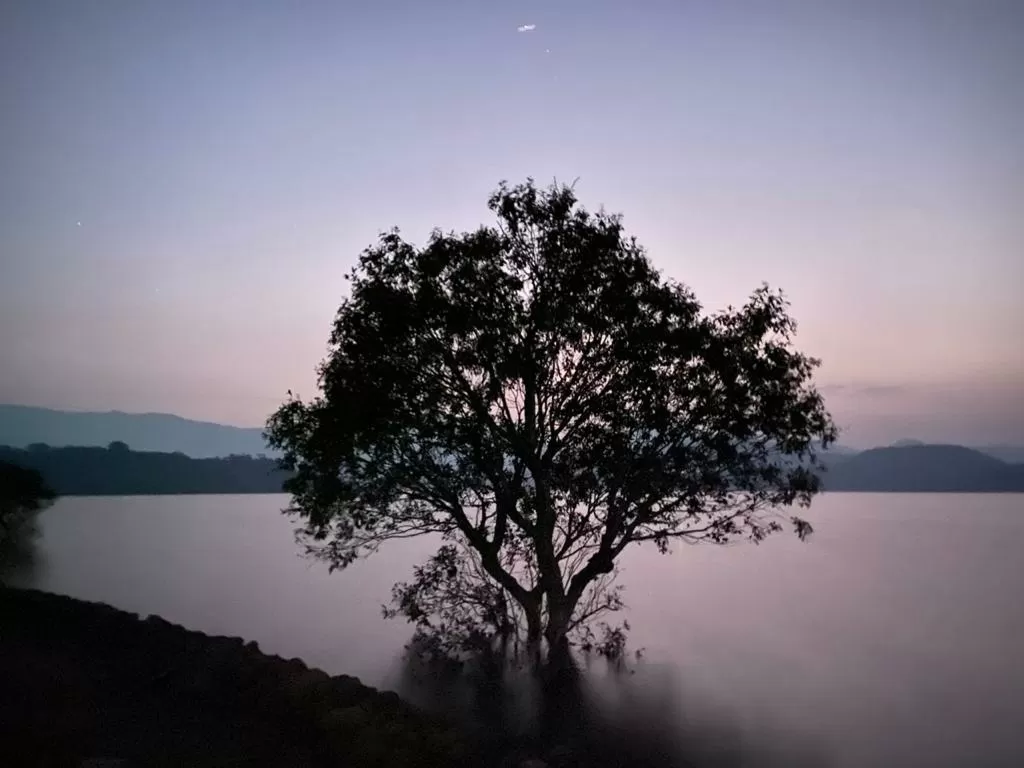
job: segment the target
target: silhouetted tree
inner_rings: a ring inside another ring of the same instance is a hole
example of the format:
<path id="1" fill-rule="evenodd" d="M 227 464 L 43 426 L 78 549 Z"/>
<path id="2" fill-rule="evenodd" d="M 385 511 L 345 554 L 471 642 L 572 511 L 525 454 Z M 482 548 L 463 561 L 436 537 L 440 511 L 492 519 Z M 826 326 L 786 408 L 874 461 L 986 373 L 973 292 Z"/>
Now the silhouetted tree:
<path id="1" fill-rule="evenodd" d="M 811 377 L 818 362 L 792 349 L 795 326 L 782 295 L 762 285 L 742 308 L 707 315 L 689 288 L 661 277 L 634 239 L 625 237 L 619 216 L 584 211 L 569 186 L 538 189 L 531 180 L 515 188 L 502 183 L 488 202 L 498 225 L 463 234 L 434 232 L 424 248 L 413 247 L 392 230 L 364 252 L 349 276 L 352 292 L 341 304 L 331 333 L 329 355 L 319 368 L 320 393 L 308 403 L 290 395 L 268 422 L 267 437 L 294 476 L 286 484 L 310 551 L 339 569 L 391 539 L 438 533 L 448 544 L 407 584 L 396 588 L 396 609 L 421 626 L 429 613 L 449 630 L 456 621 L 435 598 L 444 591 L 461 596 L 469 571 L 487 577 L 469 603 L 496 601 L 486 619 L 496 628 L 521 622 L 530 658 L 565 652 L 574 627 L 621 604 L 611 586 L 616 559 L 629 544 L 650 542 L 665 553 L 672 541 L 724 543 L 745 536 L 757 541 L 782 527 L 780 509 L 809 502 L 819 487 L 815 449 L 831 444 L 837 432 Z M 795 532 L 804 538 L 811 526 L 791 516 Z"/>
<path id="2" fill-rule="evenodd" d="M 130 451 L 128 444 L 122 441 L 113 441 L 108 444 L 107 449 L 110 451 L 115 452 L 126 453 Z"/>
<path id="3" fill-rule="evenodd" d="M 0 560 L 4 559 L 7 550 L 19 544 L 19 538 L 25 535 L 35 516 L 55 499 L 56 495 L 37 471 L 29 469 L 4 461 L 0 461 Z"/>

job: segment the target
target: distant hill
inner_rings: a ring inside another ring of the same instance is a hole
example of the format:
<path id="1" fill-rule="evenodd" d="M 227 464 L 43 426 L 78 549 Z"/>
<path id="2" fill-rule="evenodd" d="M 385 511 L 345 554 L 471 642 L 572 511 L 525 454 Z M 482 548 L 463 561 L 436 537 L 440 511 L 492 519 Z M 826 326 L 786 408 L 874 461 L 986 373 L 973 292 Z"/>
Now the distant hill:
<path id="1" fill-rule="evenodd" d="M 1003 444 L 996 445 L 966 446 L 974 450 L 1008 463 L 1024 463 L 1024 445 L 1013 445 Z M 929 444 L 917 439 L 902 439 L 893 443 L 888 447 L 901 447 L 924 446 Z"/>
<path id="2" fill-rule="evenodd" d="M 946 445 L 903 444 L 905 445 L 871 449 L 846 457 L 839 457 L 827 462 L 829 469 L 822 478 L 825 489 L 836 491 L 910 492 L 1024 492 L 1024 464 L 1010 464 L 976 450 L 960 446 Z"/>
<path id="3" fill-rule="evenodd" d="M 917 447 L 926 445 L 926 443 L 920 440 L 914 439 L 901 439 L 891 444 L 889 447 L 899 448 L 908 447 Z"/>
<path id="4" fill-rule="evenodd" d="M 12 405 L 0 405 L 0 444 L 21 448 L 37 443 L 43 443 L 53 446 L 106 446 L 113 441 L 122 441 L 139 451 L 180 452 L 195 458 L 204 458 L 244 454 L 273 456 L 274 452 L 267 448 L 260 427 L 244 428 L 190 420 L 173 415 L 152 413 L 134 414 L 119 412 L 78 412 Z"/>
<path id="5" fill-rule="evenodd" d="M 1024 464 L 1024 446 L 1014 445 L 990 445 L 976 447 L 978 451 L 1008 463 Z"/>
<path id="6" fill-rule="evenodd" d="M 92 447 L 71 447 L 51 448 L 42 446 L 25 449 L 0 446 L 0 460 L 38 471 L 59 496 L 280 493 L 288 474 L 278 469 L 274 460 L 247 456 L 232 456 L 221 458 L 191 458 L 183 454 L 135 451 L 122 444 L 114 444 L 110 448 Z"/>
<path id="7" fill-rule="evenodd" d="M 12 449 L 0 448 L 0 454 L 37 445 L 37 450 L 19 453 L 20 460 L 7 459 L 40 469 L 48 479 L 58 477 L 56 491 L 67 496 L 79 493 L 218 493 L 279 492 L 281 478 L 268 479 L 267 473 L 275 469 L 273 460 L 247 462 L 242 456 L 277 458 L 263 440 L 261 427 L 243 428 L 190 420 L 167 414 L 74 412 L 0 404 L 0 446 L 9 445 Z M 821 455 L 829 470 L 822 478 L 827 491 L 912 491 L 933 492 L 956 491 L 1024 491 L 1024 447 L 991 446 L 974 449 L 956 445 L 928 445 L 916 440 L 902 440 L 892 446 L 859 451 L 835 445 Z M 105 447 L 116 440 L 131 446 L 131 459 L 111 457 Z M 235 457 L 226 463 L 200 463 L 216 457 Z M 38 443 L 50 447 L 83 446 L 59 450 L 39 451 Z M 126 472 L 141 473 L 134 481 L 123 477 Z M 91 471 L 99 473 L 94 480 L 85 476 Z M 89 445 L 98 450 L 86 452 Z"/>

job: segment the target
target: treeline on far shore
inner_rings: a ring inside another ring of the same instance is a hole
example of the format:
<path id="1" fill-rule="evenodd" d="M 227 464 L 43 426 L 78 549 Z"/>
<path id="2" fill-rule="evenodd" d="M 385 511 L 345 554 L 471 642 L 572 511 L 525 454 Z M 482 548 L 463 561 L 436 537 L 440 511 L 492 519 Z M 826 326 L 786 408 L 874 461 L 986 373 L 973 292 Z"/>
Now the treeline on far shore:
<path id="1" fill-rule="evenodd" d="M 49 487 L 60 496 L 204 494 L 279 493 L 289 474 L 279 469 L 275 460 L 261 456 L 235 455 L 218 458 L 192 458 L 182 453 L 132 451 L 125 443 L 115 442 L 106 447 L 65 446 L 59 448 L 37 443 L 24 449 L 0 446 L 0 461 L 9 463 L 38 471 Z"/>

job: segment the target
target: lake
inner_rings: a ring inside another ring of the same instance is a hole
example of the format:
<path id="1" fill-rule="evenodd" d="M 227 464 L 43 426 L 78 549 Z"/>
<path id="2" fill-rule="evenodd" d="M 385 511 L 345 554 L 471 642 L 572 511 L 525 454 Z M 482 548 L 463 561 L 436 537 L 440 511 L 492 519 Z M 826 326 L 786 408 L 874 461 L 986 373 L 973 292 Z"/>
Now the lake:
<path id="1" fill-rule="evenodd" d="M 762 544 L 681 546 L 665 557 L 650 549 L 628 550 L 623 561 L 631 645 L 646 648 L 635 673 L 608 695 L 627 713 L 652 704 L 666 727 L 743 754 L 744 765 L 917 766 L 1024 766 L 1024 495 L 825 494 L 807 515 L 817 529 L 808 543 L 780 533 Z M 353 674 L 379 687 L 399 687 L 401 648 L 411 635 L 408 625 L 380 617 L 391 586 L 431 551 L 430 541 L 402 541 L 338 574 L 300 557 L 289 520 L 278 512 L 288 500 L 282 496 L 64 498 L 41 516 L 37 563 L 20 583 L 145 614 L 155 613 L 193 629 L 257 640 L 266 652 L 299 657 L 330 672 Z"/>

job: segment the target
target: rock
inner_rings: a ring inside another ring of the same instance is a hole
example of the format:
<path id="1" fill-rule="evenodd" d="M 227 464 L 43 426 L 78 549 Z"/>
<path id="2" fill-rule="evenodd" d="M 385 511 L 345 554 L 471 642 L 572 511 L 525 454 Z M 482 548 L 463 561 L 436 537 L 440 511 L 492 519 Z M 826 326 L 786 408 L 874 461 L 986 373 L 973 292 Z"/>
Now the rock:
<path id="1" fill-rule="evenodd" d="M 550 766 L 554 768 L 560 768 L 574 764 L 573 759 L 574 752 L 572 748 L 566 745 L 558 745 L 551 750 L 547 755 Z"/>
<path id="2" fill-rule="evenodd" d="M 363 768 L 406 768 L 392 759 L 397 751 L 393 745 L 386 743 L 374 733 L 369 732 L 359 734 L 343 748 L 342 754 L 350 755 L 351 765 Z"/>
<path id="3" fill-rule="evenodd" d="M 396 693 L 392 691 L 382 691 L 374 698 L 374 704 L 383 712 L 390 715 L 396 715 L 402 710 L 404 703 Z"/>
<path id="4" fill-rule="evenodd" d="M 179 645 L 181 652 L 192 655 L 200 653 L 205 649 L 207 636 L 197 632 L 187 631 L 180 637 Z"/>
<path id="5" fill-rule="evenodd" d="M 422 746 L 424 751 L 432 760 L 423 762 L 428 764 L 447 765 L 460 765 L 465 764 L 464 744 L 455 732 L 435 725 L 422 734 Z"/>
<path id="6" fill-rule="evenodd" d="M 236 677 L 236 671 L 238 664 L 238 655 L 237 651 L 240 647 L 228 642 L 226 638 L 206 638 L 206 643 L 189 656 L 187 667 L 195 671 L 197 686 L 203 690 L 210 690 L 221 680 L 228 681 Z"/>
<path id="7" fill-rule="evenodd" d="M 37 655 L 41 648 L 69 646 L 100 669 L 93 674 L 95 686 L 127 684 L 131 690 L 155 697 L 168 696 L 182 701 L 192 695 L 203 710 L 240 709 L 240 718 L 279 724 L 292 738 L 309 741 L 310 750 L 327 755 L 333 764 L 389 768 L 464 765 L 469 751 L 458 733 L 441 719 L 426 715 L 390 691 L 379 691 L 350 676 L 333 677 L 298 660 L 264 655 L 255 642 L 194 632 L 155 616 L 140 617 L 99 604 L 87 604 L 66 597 L 14 590 L 0 593 L 0 609 L 17 617 L 17 641 Z M 129 768 L 133 763 L 109 756 L 81 761 L 81 751 L 65 764 L 81 768 Z M 70 613 L 64 633 L 52 633 L 54 612 L 62 618 Z M 60 675 L 63 688 L 73 686 L 75 680 Z M 523 765 L 529 768 L 547 768 L 543 762 Z M 60 709 L 54 719 L 68 718 Z M 53 723 L 46 725 L 46 733 L 52 733 Z M 511 768 L 522 768 L 518 762 L 510 762 Z M 49 697 L 58 702 L 63 696 Z"/>
<path id="8" fill-rule="evenodd" d="M 321 670 L 315 669 L 305 669 L 301 671 L 291 671 L 281 679 L 282 691 L 290 701 L 311 706 L 327 706 L 334 703 L 330 700 L 333 689 L 330 676 Z"/>
<path id="9" fill-rule="evenodd" d="M 142 622 L 147 628 L 164 629 L 174 626 L 170 622 L 155 614 L 150 614 Z"/>
<path id="10" fill-rule="evenodd" d="M 337 708 L 329 711 L 320 719 L 321 726 L 332 735 L 348 736 L 364 729 L 370 724 L 370 716 L 366 709 L 358 705 L 342 708 Z"/>
<path id="11" fill-rule="evenodd" d="M 219 646 L 226 649 L 230 649 L 231 653 L 236 654 L 244 648 L 245 642 L 241 637 L 231 636 L 216 636 L 209 639 Z"/>
<path id="12" fill-rule="evenodd" d="M 368 699 L 376 692 L 373 688 L 364 685 L 356 678 L 346 675 L 342 675 L 332 678 L 336 700 L 341 706 L 358 704 Z"/>

